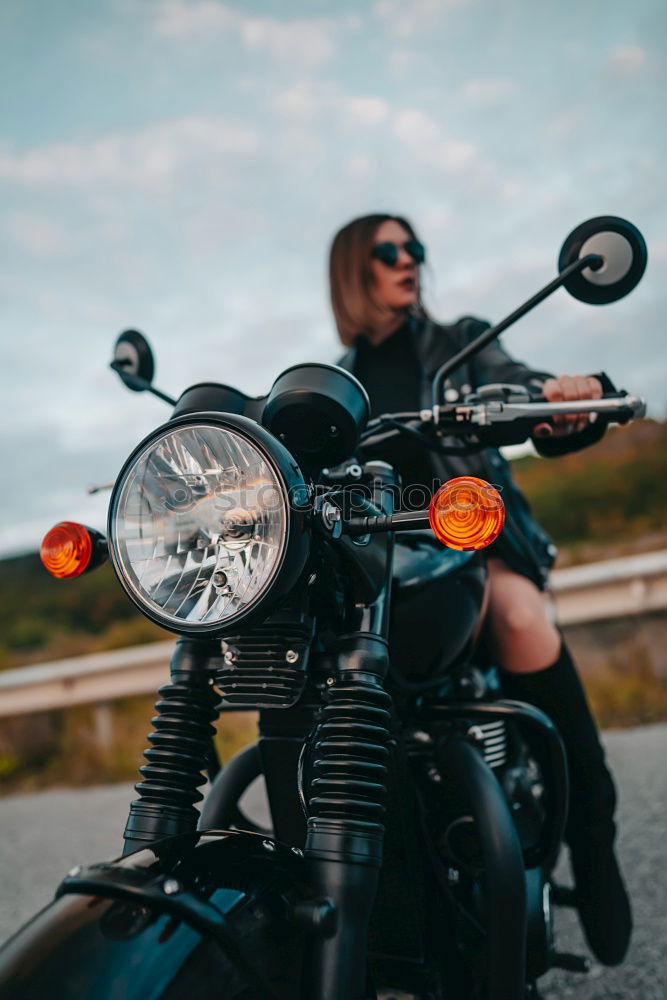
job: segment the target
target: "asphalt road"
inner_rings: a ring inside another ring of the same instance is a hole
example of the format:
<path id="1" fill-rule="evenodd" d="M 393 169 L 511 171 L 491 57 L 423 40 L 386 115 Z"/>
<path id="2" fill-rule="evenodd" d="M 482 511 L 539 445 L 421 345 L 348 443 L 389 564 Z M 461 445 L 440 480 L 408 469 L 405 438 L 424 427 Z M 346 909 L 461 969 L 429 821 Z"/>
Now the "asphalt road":
<path id="1" fill-rule="evenodd" d="M 635 934 L 627 960 L 619 969 L 607 969 L 596 964 L 586 976 L 554 971 L 541 982 L 544 1000 L 576 996 L 577 1000 L 664 1000 L 667 996 L 667 851 L 665 847 L 667 799 L 667 724 L 606 734 L 605 741 L 620 791 L 619 850 L 634 906 Z M 0 941 L 48 900 L 59 879 L 76 863 L 108 858 L 120 852 L 131 787 L 126 785 L 80 790 L 62 790 L 0 799 Z M 556 930 L 559 950 L 586 953 L 573 911 L 558 910 Z M 561 882 L 568 883 L 567 867 L 564 862 Z"/>

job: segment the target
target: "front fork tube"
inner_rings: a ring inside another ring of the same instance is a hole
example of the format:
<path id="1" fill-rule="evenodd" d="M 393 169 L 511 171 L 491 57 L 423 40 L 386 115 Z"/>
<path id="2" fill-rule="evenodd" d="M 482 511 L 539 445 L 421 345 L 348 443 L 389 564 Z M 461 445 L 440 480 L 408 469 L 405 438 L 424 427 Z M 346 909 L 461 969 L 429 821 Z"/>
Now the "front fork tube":
<path id="1" fill-rule="evenodd" d="M 384 586 L 373 604 L 359 609 L 355 631 L 340 638 L 335 678 L 314 735 L 310 771 L 313 778 L 307 791 L 309 806 L 305 855 L 309 881 L 318 896 L 328 898 L 334 903 L 338 918 L 333 935 L 313 937 L 304 968 L 301 1000 L 365 1000 L 367 996 L 368 929 L 381 867 L 389 756 L 391 700 L 382 685 L 388 669 L 387 631 L 392 562 L 392 537 L 387 538 L 387 570 Z M 393 471 L 383 463 L 371 463 L 374 474 L 374 503 L 386 513 L 393 511 L 393 495 L 385 487 L 393 485 Z"/>
<path id="2" fill-rule="evenodd" d="M 160 700 L 156 704 L 156 715 L 152 720 L 154 730 L 148 737 L 151 747 L 144 752 L 147 763 L 139 769 L 144 779 L 135 787 L 140 797 L 131 804 L 124 835 L 124 855 L 162 838 L 195 831 L 199 817 L 195 804 L 203 798 L 198 788 L 206 781 L 202 772 L 211 762 L 212 740 L 214 733 L 213 721 L 219 716 L 215 705 L 219 698 L 212 687 L 211 661 L 220 656 L 220 642 L 179 638 L 170 662 L 170 683 L 159 689 Z"/>
<path id="3" fill-rule="evenodd" d="M 314 939 L 308 954 L 302 993 L 303 1000 L 363 1000 L 366 996 L 367 948 L 368 929 L 381 864 L 389 752 L 390 700 L 381 682 L 387 661 L 386 641 L 378 637 L 349 637 L 355 648 L 341 651 L 337 678 L 329 690 L 329 699 L 318 727 L 313 750 L 305 857 L 309 881 L 318 897 L 330 898 L 337 911 L 337 928 L 332 937 Z"/>

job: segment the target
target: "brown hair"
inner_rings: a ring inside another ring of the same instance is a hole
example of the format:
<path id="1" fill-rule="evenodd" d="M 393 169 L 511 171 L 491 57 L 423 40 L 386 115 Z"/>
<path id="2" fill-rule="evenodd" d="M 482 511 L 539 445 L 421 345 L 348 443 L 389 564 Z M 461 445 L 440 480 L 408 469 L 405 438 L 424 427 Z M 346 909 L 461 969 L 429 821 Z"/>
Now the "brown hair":
<path id="1" fill-rule="evenodd" d="M 331 244 L 329 259 L 330 294 L 333 314 L 340 339 L 345 346 L 351 346 L 359 335 L 368 336 L 384 313 L 372 296 L 371 252 L 376 231 L 383 222 L 392 220 L 402 225 L 413 240 L 417 238 L 414 228 L 406 219 L 388 214 L 373 214 L 354 219 L 338 231 Z M 420 314 L 425 314 L 420 301 L 418 308 Z"/>

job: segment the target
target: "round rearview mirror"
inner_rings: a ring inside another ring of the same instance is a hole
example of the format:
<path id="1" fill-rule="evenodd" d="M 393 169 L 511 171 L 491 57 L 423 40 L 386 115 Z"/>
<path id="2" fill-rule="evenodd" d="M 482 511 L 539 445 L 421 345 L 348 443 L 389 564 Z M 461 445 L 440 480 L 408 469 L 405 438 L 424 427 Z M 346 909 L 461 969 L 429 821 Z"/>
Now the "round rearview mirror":
<path id="1" fill-rule="evenodd" d="M 147 340 L 138 330 L 126 330 L 120 334 L 116 341 L 113 360 L 111 366 L 117 373 L 127 387 L 134 391 L 143 391 L 149 387 L 154 375 L 155 368 L 152 350 Z"/>
<path id="2" fill-rule="evenodd" d="M 641 233 L 633 224 L 621 218 L 612 216 L 603 216 L 588 220 L 574 229 L 566 239 L 560 251 L 558 266 L 560 272 L 577 260 L 591 254 L 599 255 L 603 260 L 601 265 L 596 269 L 588 267 L 572 275 L 564 282 L 564 286 L 576 299 L 591 304 L 606 304 L 619 300 L 635 288 L 644 273 L 647 261 L 647 248 Z"/>

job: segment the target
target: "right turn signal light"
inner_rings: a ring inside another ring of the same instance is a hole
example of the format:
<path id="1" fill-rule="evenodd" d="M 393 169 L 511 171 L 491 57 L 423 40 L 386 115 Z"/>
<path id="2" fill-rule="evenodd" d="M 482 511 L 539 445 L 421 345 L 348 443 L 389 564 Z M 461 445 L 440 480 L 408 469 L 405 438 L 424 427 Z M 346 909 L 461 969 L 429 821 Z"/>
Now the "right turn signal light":
<path id="1" fill-rule="evenodd" d="M 458 477 L 447 482 L 435 494 L 429 506 L 429 519 L 432 530 L 438 539 L 450 548 L 461 551 L 473 551 L 485 548 L 498 538 L 504 525 L 505 511 L 503 502 L 497 489 L 484 480 L 473 477 Z"/>

